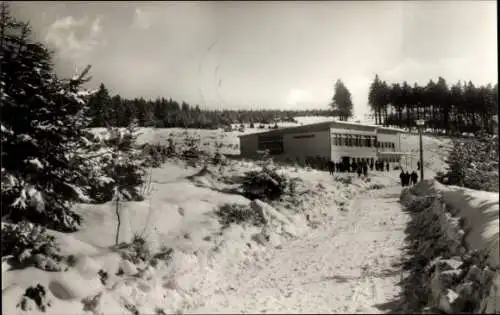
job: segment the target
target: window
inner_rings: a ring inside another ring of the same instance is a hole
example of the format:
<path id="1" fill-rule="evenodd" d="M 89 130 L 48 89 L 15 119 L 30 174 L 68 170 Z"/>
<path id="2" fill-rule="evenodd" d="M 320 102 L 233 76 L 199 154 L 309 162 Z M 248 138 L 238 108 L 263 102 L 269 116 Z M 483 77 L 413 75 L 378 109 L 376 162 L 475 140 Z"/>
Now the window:
<path id="1" fill-rule="evenodd" d="M 305 134 L 307 135 L 303 135 L 293 136 L 293 139 L 300 139 L 309 138 L 313 138 L 316 136 L 313 134 Z"/>

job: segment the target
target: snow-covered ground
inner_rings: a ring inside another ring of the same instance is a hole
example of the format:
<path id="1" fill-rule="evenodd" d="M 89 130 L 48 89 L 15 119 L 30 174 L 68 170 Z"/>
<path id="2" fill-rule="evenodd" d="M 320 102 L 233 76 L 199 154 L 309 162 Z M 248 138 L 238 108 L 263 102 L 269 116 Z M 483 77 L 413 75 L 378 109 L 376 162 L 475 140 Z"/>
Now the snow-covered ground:
<path id="1" fill-rule="evenodd" d="M 129 241 L 135 233 L 143 234 L 154 253 L 165 247 L 174 249 L 169 261 L 162 260 L 155 266 L 137 266 L 123 260 L 114 246 L 116 229 L 116 220 L 113 205 L 78 205 L 78 211 L 83 215 L 85 224 L 81 231 L 71 234 L 51 233 L 56 235 L 64 253 L 76 256 L 76 265 L 65 272 L 47 272 L 34 268 L 12 269 L 6 261 L 2 262 L 2 287 L 3 307 L 6 314 L 24 313 L 16 306 L 26 288 L 39 283 L 48 288 L 48 298 L 53 301 L 45 314 L 91 314 L 91 310 L 84 311 L 82 299 L 94 298 L 94 314 L 123 314 L 135 308 L 139 313 L 220 312 L 384 312 L 378 305 L 390 302 L 399 291 L 400 271 L 393 266 L 399 262 L 404 239 L 403 231 L 407 218 L 397 201 L 399 197 L 398 171 L 370 174 L 371 183 L 355 177 L 352 184 L 341 183 L 324 172 L 286 167 L 281 170 L 291 177 L 301 177 L 308 192 L 303 196 L 302 211 L 286 205 L 268 209 L 271 223 L 264 228 L 234 225 L 224 231 L 212 213 L 215 208 L 224 203 L 248 204 L 249 200 L 241 196 L 224 192 L 215 169 L 207 174 L 193 177 L 199 170 L 179 164 L 170 163 L 152 171 L 151 190 L 145 201 L 126 203 L 121 209 L 120 241 Z M 187 135 L 198 135 L 202 145 L 213 146 L 214 140 L 223 143 L 225 153 L 238 153 L 238 132 L 209 131 L 174 129 L 142 129 L 141 142 L 162 142 L 171 137 L 180 142 Z M 426 167 L 432 171 L 442 170 L 446 141 L 425 137 Z M 233 161 L 222 171 L 225 176 L 237 175 L 256 167 L 253 162 Z M 407 136 L 404 142 L 411 150 L 418 150 L 418 136 Z M 110 277 L 105 285 L 100 282 L 98 273 L 102 268 Z M 268 243 L 260 241 L 258 235 L 264 233 L 270 236 Z M 381 190 L 367 189 L 372 184 L 385 185 Z M 119 268 L 125 271 L 124 275 L 115 275 Z M 28 313 L 35 314 L 39 312 L 36 307 Z"/>
<path id="2" fill-rule="evenodd" d="M 422 138 L 423 146 L 424 172 L 424 177 L 427 179 L 433 178 L 439 171 L 443 172 L 447 169 L 446 159 L 452 148 L 452 142 L 450 138 L 444 137 L 433 137 L 424 135 Z M 417 171 L 417 163 L 420 159 L 419 150 L 419 136 L 412 134 L 403 134 L 401 137 L 401 147 L 402 151 L 412 153 L 408 157 L 402 159 L 402 165 L 403 169 L 413 170 Z"/>
<path id="3" fill-rule="evenodd" d="M 371 191 L 361 195 L 347 211 L 338 214 L 319 229 L 313 231 L 304 238 L 292 241 L 279 248 L 270 249 L 255 261 L 235 264 L 221 272 L 217 285 L 219 291 L 205 293 L 204 305 L 188 312 L 199 313 L 367 313 L 384 313 L 383 305 L 394 300 L 399 292 L 400 271 L 395 265 L 400 261 L 401 249 L 404 244 L 404 228 L 408 217 L 401 210 L 398 201 L 400 188 L 391 184 L 391 188 Z"/>

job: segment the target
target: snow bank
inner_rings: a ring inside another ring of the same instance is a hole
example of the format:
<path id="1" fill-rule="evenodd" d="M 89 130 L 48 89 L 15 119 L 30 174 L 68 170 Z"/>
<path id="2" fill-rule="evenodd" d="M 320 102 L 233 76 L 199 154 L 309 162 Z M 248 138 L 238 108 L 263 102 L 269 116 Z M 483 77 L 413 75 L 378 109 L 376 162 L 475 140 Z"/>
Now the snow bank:
<path id="1" fill-rule="evenodd" d="M 471 190 L 453 186 L 444 186 L 433 180 L 425 180 L 412 189 L 406 189 L 402 192 L 401 201 L 413 215 L 407 231 L 409 240 L 408 253 L 410 257 L 406 264 L 411 274 L 406 278 L 407 296 L 406 307 L 410 310 L 418 309 L 423 305 L 448 313 L 461 312 L 498 313 L 500 309 L 500 272 L 498 268 L 499 250 L 499 219 L 498 194 Z"/>

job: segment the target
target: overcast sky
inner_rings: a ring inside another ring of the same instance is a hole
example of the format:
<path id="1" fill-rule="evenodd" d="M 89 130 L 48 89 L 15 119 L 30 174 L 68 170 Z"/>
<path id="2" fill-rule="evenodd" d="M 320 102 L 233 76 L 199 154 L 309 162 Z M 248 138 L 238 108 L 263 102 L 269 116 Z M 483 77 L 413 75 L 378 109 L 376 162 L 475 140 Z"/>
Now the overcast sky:
<path id="1" fill-rule="evenodd" d="M 376 73 L 390 83 L 403 81 L 425 83 L 442 75 L 450 84 L 460 80 L 471 80 L 476 84 L 497 83 L 497 18 L 495 1 L 430 1 L 382 2 L 368 1 L 330 2 L 326 1 L 234 2 L 125 2 L 12 2 L 12 11 L 19 18 L 31 21 L 36 37 L 54 47 L 57 53 L 56 64 L 60 73 L 66 75 L 91 63 L 94 83 L 104 82 L 111 92 L 127 97 L 168 97 L 211 108 L 326 108 L 333 95 L 333 84 L 340 77 L 351 92 L 356 115 L 361 116 L 368 112 L 367 99 L 368 88 Z"/>

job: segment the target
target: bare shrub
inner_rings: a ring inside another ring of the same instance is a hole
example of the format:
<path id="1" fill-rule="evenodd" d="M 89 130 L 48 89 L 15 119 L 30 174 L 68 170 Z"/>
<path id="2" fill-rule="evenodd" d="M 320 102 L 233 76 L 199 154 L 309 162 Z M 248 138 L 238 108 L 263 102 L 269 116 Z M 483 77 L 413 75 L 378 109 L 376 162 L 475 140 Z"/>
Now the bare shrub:
<path id="1" fill-rule="evenodd" d="M 260 226 L 264 224 L 265 220 L 261 213 L 253 210 L 249 205 L 243 205 L 235 203 L 226 203 L 221 206 L 215 211 L 215 215 L 219 218 L 219 221 L 224 229 L 228 227 L 235 222 L 236 224 L 249 223 L 256 226 Z"/>
<path id="2" fill-rule="evenodd" d="M 385 185 L 374 183 L 376 184 L 371 184 L 368 188 L 368 189 L 373 190 L 377 190 L 385 188 Z"/>
<path id="3" fill-rule="evenodd" d="M 47 289 L 43 286 L 39 284 L 33 287 L 31 286 L 27 288 L 20 302 L 17 306 L 21 308 L 24 311 L 33 311 L 33 310 L 30 304 L 30 300 L 34 302 L 37 307 L 40 311 L 45 312 L 47 308 L 51 306 L 51 302 L 46 300 Z"/>
<path id="4" fill-rule="evenodd" d="M 145 238 L 137 234 L 133 238 L 130 244 L 126 244 L 122 249 L 121 255 L 123 259 L 128 260 L 135 264 L 148 261 L 152 259 L 152 255 L 150 247 Z"/>
<path id="5" fill-rule="evenodd" d="M 161 144 L 144 144 L 142 147 L 142 153 L 144 157 L 145 162 L 144 163 L 145 167 L 151 167 L 156 168 L 160 167 L 165 162 L 169 156 L 170 158 L 169 147 Z"/>
<path id="6" fill-rule="evenodd" d="M 286 175 L 278 173 L 276 169 L 272 169 L 264 166 L 261 171 L 250 171 L 245 173 L 242 186 L 241 186 L 244 196 L 250 199 L 275 200 L 288 193 L 290 194 L 295 193 L 296 186 Z"/>
<path id="7" fill-rule="evenodd" d="M 348 185 L 352 184 L 352 176 L 345 176 L 347 177 L 341 176 L 336 176 L 335 175 L 334 180 L 342 183 L 346 185 Z"/>

